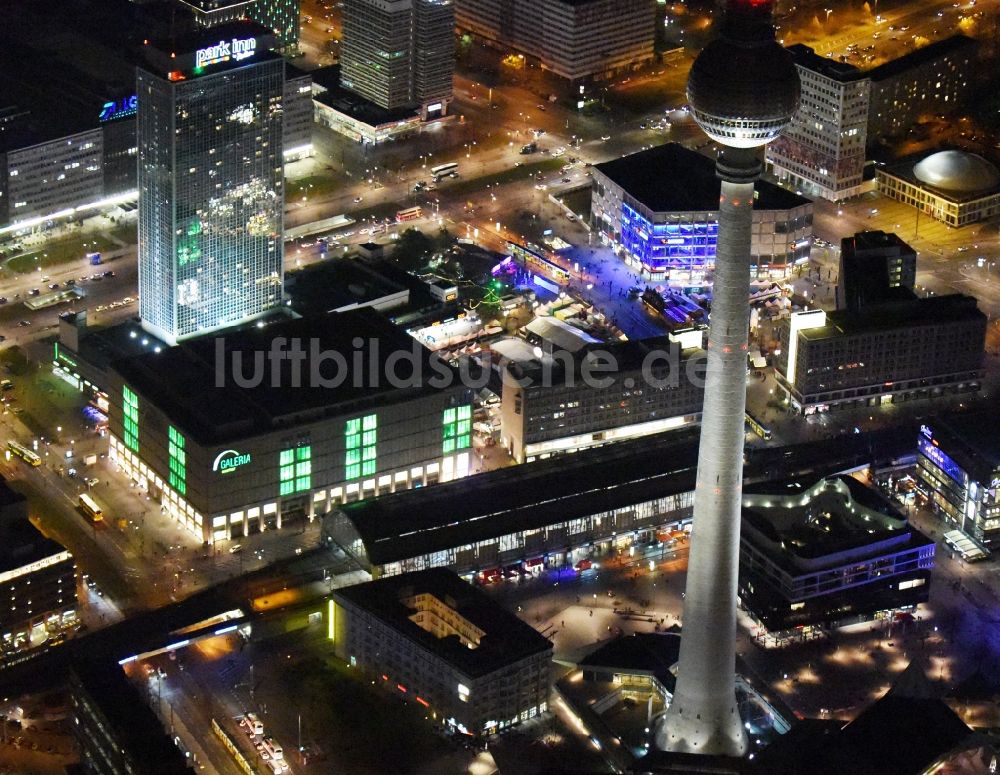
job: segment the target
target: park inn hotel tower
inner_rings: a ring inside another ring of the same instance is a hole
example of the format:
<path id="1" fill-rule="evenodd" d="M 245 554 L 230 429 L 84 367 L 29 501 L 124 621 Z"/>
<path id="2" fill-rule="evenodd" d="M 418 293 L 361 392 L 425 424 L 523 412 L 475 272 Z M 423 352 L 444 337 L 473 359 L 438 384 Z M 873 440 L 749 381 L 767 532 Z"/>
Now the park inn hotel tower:
<path id="1" fill-rule="evenodd" d="M 275 36 L 252 22 L 235 22 L 168 42 L 147 41 L 137 80 L 138 101 L 139 277 L 140 312 L 144 329 L 171 345 L 182 339 L 257 318 L 281 304 L 283 273 L 283 179 L 282 132 L 284 61 L 272 51 Z"/>

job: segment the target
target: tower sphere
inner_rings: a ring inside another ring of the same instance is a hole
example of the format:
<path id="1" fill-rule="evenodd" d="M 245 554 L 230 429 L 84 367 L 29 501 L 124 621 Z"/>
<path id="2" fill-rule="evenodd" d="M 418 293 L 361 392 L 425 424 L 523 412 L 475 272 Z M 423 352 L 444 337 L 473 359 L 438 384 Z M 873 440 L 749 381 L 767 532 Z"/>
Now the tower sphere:
<path id="1" fill-rule="evenodd" d="M 713 140 L 730 147 L 747 148 L 762 146 L 775 139 L 789 122 L 799 103 L 799 79 L 796 67 L 787 51 L 774 40 L 772 28 L 763 36 L 759 24 L 752 33 L 741 39 L 741 20 L 731 13 L 722 35 L 703 49 L 691 68 L 687 88 L 687 95 L 694 119 Z"/>

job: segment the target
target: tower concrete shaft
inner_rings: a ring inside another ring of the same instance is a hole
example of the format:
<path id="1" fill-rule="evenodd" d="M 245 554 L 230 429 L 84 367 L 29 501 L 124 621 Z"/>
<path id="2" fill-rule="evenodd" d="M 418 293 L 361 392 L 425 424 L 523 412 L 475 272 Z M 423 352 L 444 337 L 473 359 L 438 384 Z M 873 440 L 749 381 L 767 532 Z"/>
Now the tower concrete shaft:
<path id="1" fill-rule="evenodd" d="M 657 728 L 655 741 L 660 750 L 741 757 L 747 750 L 747 740 L 735 697 L 735 640 L 739 546 L 749 318 L 750 253 L 754 181 L 761 170 L 752 148 L 725 148 L 716 165 L 721 184 L 717 248 L 707 352 L 707 365 L 690 551 L 677 681 L 672 703 Z"/>

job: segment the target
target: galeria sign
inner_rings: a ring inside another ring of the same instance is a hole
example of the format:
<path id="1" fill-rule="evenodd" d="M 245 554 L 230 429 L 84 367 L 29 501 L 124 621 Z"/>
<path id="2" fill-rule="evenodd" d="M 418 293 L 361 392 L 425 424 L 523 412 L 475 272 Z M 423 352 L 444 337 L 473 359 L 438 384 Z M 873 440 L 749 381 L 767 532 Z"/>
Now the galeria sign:
<path id="1" fill-rule="evenodd" d="M 251 453 L 242 454 L 234 450 L 230 449 L 222 452 L 217 456 L 213 464 L 213 471 L 219 472 L 225 474 L 233 472 L 235 469 L 248 464 L 251 462 Z"/>
<path id="2" fill-rule="evenodd" d="M 251 57 L 255 53 L 256 39 L 249 38 L 247 39 L 232 39 L 228 41 L 221 41 L 217 44 L 196 51 L 196 67 L 203 67 L 232 59 L 238 61 Z"/>

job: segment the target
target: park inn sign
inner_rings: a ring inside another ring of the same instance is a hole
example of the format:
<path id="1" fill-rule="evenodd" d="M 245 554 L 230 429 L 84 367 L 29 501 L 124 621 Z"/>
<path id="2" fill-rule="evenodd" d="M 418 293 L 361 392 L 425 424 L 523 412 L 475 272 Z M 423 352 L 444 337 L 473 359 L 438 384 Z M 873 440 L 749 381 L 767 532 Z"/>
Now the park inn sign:
<path id="1" fill-rule="evenodd" d="M 230 60 L 238 61 L 254 56 L 257 41 L 253 38 L 240 39 L 234 38 L 229 41 L 221 41 L 215 45 L 197 50 L 195 56 L 195 66 L 199 68 Z"/>
<path id="2" fill-rule="evenodd" d="M 212 470 L 223 474 L 228 474 L 240 467 L 251 463 L 251 453 L 242 454 L 234 450 L 230 449 L 222 452 L 215 458 Z"/>

